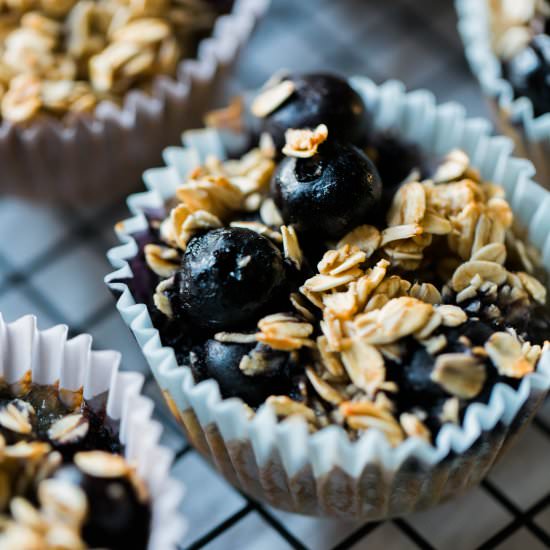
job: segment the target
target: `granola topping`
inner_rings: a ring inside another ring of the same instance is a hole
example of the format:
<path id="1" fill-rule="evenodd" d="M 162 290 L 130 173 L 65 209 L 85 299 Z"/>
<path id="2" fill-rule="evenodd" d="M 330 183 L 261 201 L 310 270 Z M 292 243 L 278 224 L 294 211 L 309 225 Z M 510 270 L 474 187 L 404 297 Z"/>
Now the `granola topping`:
<path id="1" fill-rule="evenodd" d="M 290 129 L 285 133 L 286 144 L 282 151 L 284 155 L 300 158 L 309 158 L 313 156 L 317 153 L 319 145 L 326 141 L 328 137 L 328 127 L 322 123 L 313 130 L 305 130 Z"/>
<path id="2" fill-rule="evenodd" d="M 289 80 L 283 80 L 272 85 L 267 84 L 266 86 L 254 100 L 251 106 L 251 111 L 256 117 L 263 118 L 267 116 L 285 102 L 289 98 L 291 97 L 295 90 L 295 86 L 293 82 Z"/>
<path id="3" fill-rule="evenodd" d="M 154 297 L 156 307 L 169 318 L 173 318 L 171 294 L 174 290 L 172 266 L 159 267 L 159 261 L 177 262 L 189 252 L 191 233 L 185 234 L 188 217 L 200 213 L 201 219 L 212 221 L 196 228 L 198 235 L 215 227 L 249 229 L 270 240 L 285 259 L 285 269 L 289 269 L 286 305 L 280 296 L 252 322 L 211 332 L 226 365 L 233 362 L 255 403 L 266 403 L 281 420 L 298 415 L 306 419 L 311 432 L 334 423 L 345 428 L 353 439 L 374 428 L 383 432 L 393 446 L 412 436 L 432 443 L 443 423 L 458 423 L 468 403 L 485 400 L 494 382 L 519 379 L 534 371 L 543 352 L 545 341 L 532 340 L 529 324 L 546 302 L 546 286 L 539 280 L 540 263 L 531 246 L 525 246 L 502 188 L 481 178 L 463 151 L 451 151 L 429 179 L 421 180 L 417 170 L 396 190 L 383 222 L 361 223 L 331 239 L 325 234 L 316 245 L 324 245 L 311 254 L 314 230 L 301 228 L 281 209 L 268 184 L 276 168 L 272 147 L 257 148 L 238 159 L 223 161 L 211 158 L 191 173 L 179 189 L 159 232 L 162 245 L 146 248 L 147 262 L 161 280 Z M 317 146 L 329 137 L 329 130 L 322 124 L 313 130 L 288 130 L 285 154 L 297 157 L 296 162 L 315 163 Z M 261 92 L 258 111 L 267 115 L 294 93 L 284 79 Z M 238 269 L 246 269 L 251 260 L 250 253 L 236 261 Z M 289 392 L 269 389 L 273 380 L 278 380 Z M 247 197 L 255 196 L 253 208 L 244 207 Z M 234 396 L 237 392 L 229 380 L 224 382 Z"/>
<path id="4" fill-rule="evenodd" d="M 97 2 L 79 0 L 55 2 L 5 2 L 0 19 L 2 30 L 2 46 L 0 50 L 0 97 L 2 118 L 14 122 L 25 122 L 41 114 L 49 114 L 60 117 L 68 113 L 91 113 L 99 102 L 106 100 L 121 103 L 126 93 L 134 88 L 149 92 L 157 75 L 174 76 L 180 60 L 192 55 L 202 34 L 211 30 L 219 11 L 209 2 L 198 0 L 191 2 L 156 2 L 134 3 L 121 0 L 101 0 Z"/>

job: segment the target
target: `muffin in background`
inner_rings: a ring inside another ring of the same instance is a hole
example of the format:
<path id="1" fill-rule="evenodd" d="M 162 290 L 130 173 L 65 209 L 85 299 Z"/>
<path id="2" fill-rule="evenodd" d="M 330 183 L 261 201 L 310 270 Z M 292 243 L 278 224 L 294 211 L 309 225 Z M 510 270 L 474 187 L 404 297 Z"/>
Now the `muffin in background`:
<path id="1" fill-rule="evenodd" d="M 159 162 L 162 148 L 177 141 L 181 129 L 194 125 L 216 93 L 227 71 L 268 5 L 268 0 L 237 0 L 233 2 L 214 2 L 207 0 L 146 2 L 102 1 L 37 2 L 4 5 L 0 14 L 2 25 L 0 53 L 0 162 L 3 166 L 2 193 L 66 203 L 101 202 L 121 196 L 130 190 L 145 167 Z"/>

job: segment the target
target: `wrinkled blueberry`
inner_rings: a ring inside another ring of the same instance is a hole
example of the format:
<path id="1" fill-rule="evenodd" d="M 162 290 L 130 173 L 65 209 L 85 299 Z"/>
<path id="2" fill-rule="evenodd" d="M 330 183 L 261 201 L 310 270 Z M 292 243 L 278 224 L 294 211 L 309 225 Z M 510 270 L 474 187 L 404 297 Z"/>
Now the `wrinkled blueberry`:
<path id="1" fill-rule="evenodd" d="M 214 329 L 234 328 L 257 318 L 265 308 L 279 296 L 285 281 L 285 270 L 282 256 L 278 248 L 268 239 L 251 230 L 240 228 L 223 228 L 213 230 L 196 237 L 191 240 L 183 257 L 181 267 L 176 274 L 175 280 L 176 296 L 171 300 L 175 314 L 186 318 L 199 326 Z"/>
<path id="2" fill-rule="evenodd" d="M 503 64 L 504 75 L 510 82 L 517 96 L 525 96 L 531 99 L 537 116 L 550 111 L 550 36 L 543 34 L 539 34 L 532 39 L 529 45 Z"/>
<path id="3" fill-rule="evenodd" d="M 360 224 L 369 223 L 369 216 L 377 207 L 381 194 L 381 181 L 375 166 L 367 156 L 353 145 L 330 142 L 322 145 L 317 154 L 310 158 L 302 159 L 287 157 L 282 161 L 273 177 L 271 185 L 272 193 L 286 223 L 294 224 L 297 230 L 303 232 L 313 231 L 318 235 L 324 237 L 337 238 Z"/>
<path id="4" fill-rule="evenodd" d="M 285 133 L 287 129 L 292 128 L 297 129 L 314 128 L 320 124 L 326 124 L 329 129 L 329 135 L 333 138 L 358 144 L 362 142 L 368 134 L 371 124 L 371 117 L 358 93 L 344 79 L 328 74 L 309 74 L 307 75 L 294 75 L 288 78 L 295 84 L 295 90 L 291 97 L 261 121 L 261 131 L 269 133 L 273 139 L 278 149 L 282 148 L 285 142 Z"/>
<path id="5" fill-rule="evenodd" d="M 225 398 L 234 397 L 239 397 L 253 407 L 259 406 L 271 395 L 289 393 L 291 386 L 291 374 L 292 362 L 288 353 L 273 350 L 261 344 L 255 345 L 224 343 L 212 339 L 207 341 L 204 347 L 204 374 L 209 378 L 214 378 L 218 382 L 222 394 Z M 265 373 L 252 376 L 244 374 L 239 367 L 243 356 L 253 353 L 256 359 L 267 363 L 267 369 Z"/>
<path id="6" fill-rule="evenodd" d="M 55 472 L 54 478 L 66 481 L 81 488 L 87 497 L 89 507 L 87 517 L 82 530 L 82 535 L 88 546 L 96 548 L 108 548 L 114 550 L 122 550 L 128 548 L 145 549 L 147 544 L 150 520 L 150 508 L 139 500 L 135 489 L 127 478 L 100 478 L 83 473 L 75 464 L 65 464 Z"/>

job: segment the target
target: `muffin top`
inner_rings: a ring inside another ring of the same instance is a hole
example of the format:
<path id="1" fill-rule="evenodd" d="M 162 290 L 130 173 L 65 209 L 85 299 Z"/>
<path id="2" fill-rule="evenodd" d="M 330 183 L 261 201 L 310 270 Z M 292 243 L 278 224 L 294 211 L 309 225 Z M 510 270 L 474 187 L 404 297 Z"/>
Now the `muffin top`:
<path id="1" fill-rule="evenodd" d="M 550 111 L 550 81 L 548 77 L 550 70 L 550 39 L 548 35 L 550 11 L 550 3 L 546 0 L 489 0 L 490 7 L 492 42 L 493 49 L 501 61 L 504 76 L 511 84 L 517 97 L 527 97 L 532 101 L 536 117 Z"/>
<path id="2" fill-rule="evenodd" d="M 374 134 L 362 119 L 356 123 L 365 133 L 351 143 L 320 120 L 326 108 L 325 95 L 301 92 L 304 96 L 324 98 L 308 107 L 309 127 L 287 127 L 284 146 L 278 150 L 270 133 L 263 131 L 257 147 L 226 161 L 211 157 L 187 177 L 162 212 L 148 212 L 149 230 L 136 236 L 141 250 L 131 262 L 135 277 L 127 282 L 137 299 L 147 303 L 164 344 L 174 347 L 179 363 L 190 366 L 197 381 L 214 377 L 224 397 L 242 397 L 252 415 L 257 407 L 267 402 L 281 419 L 297 414 L 306 419 L 312 432 L 333 423 L 346 428 L 352 440 L 373 427 L 382 430 L 394 446 L 411 435 L 432 441 L 444 423 L 460 423 L 468 404 L 487 401 L 497 381 L 517 387 L 522 378 L 535 370 L 549 334 L 546 295 L 537 253 L 524 239 L 500 185 L 482 179 L 463 151 L 452 151 L 443 160 L 421 159 L 414 148 L 392 136 Z M 302 98 L 284 78 L 262 89 L 251 110 L 264 119 Z M 356 102 L 355 94 L 339 92 L 338 101 Z M 394 182 L 395 174 L 408 173 L 404 181 Z M 317 87 L 318 79 L 302 79 Z M 296 109 L 298 121 L 302 120 L 302 109 Z"/>
<path id="3" fill-rule="evenodd" d="M 117 427 L 105 415 L 105 396 L 99 396 L 89 401 L 83 400 L 80 392 L 69 395 L 59 392 L 57 387 L 26 383 L 17 387 L 3 385 L 0 389 L 0 477 L 3 489 L 3 496 L 0 505 L 0 547 L 7 550 L 19 550 L 23 548 L 55 548 L 63 540 L 63 547 L 78 550 L 86 548 L 107 548 L 113 550 L 127 548 L 146 548 L 150 522 L 150 507 L 147 489 L 132 467 L 120 454 L 122 447 L 117 434 Z"/>
<path id="4" fill-rule="evenodd" d="M 180 60 L 194 55 L 198 41 L 212 31 L 216 17 L 230 7 L 231 2 L 214 2 L 210 0 L 196 0 L 183 2 L 168 0 L 143 1 L 127 0 L 10 0 L 0 5 L 0 94 L 2 119 L 13 122 L 24 122 L 45 114 L 60 116 L 70 113 L 92 112 L 99 101 L 106 99 L 120 104 L 127 91 L 135 89 L 151 92 L 154 78 L 159 75 L 174 76 Z"/>

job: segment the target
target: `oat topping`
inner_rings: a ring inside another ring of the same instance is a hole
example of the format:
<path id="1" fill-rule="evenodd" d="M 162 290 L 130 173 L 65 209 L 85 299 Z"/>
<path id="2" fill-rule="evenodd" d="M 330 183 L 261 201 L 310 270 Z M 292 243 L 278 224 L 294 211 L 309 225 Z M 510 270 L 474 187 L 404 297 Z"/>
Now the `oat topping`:
<path id="1" fill-rule="evenodd" d="M 514 378 L 521 378 L 534 370 L 534 365 L 526 356 L 520 342 L 516 336 L 507 332 L 495 332 L 485 344 L 485 350 L 498 370 L 500 374 Z"/>
<path id="2" fill-rule="evenodd" d="M 51 440 L 62 444 L 71 443 L 75 443 L 83 439 L 88 434 L 89 428 L 89 423 L 81 413 L 75 413 L 62 417 L 51 425 L 48 431 L 48 434 Z"/>
<path id="3" fill-rule="evenodd" d="M 293 82 L 289 80 L 281 80 L 283 81 L 272 83 L 268 82 L 264 88 L 254 100 L 251 106 L 251 111 L 253 115 L 260 118 L 264 118 L 274 111 L 294 94 L 295 86 Z"/>
<path id="4" fill-rule="evenodd" d="M 319 145 L 326 141 L 328 137 L 328 127 L 322 123 L 313 130 L 293 129 L 287 130 L 285 134 L 286 143 L 282 151 L 284 155 L 299 158 L 309 158 L 317 154 Z"/>
<path id="5" fill-rule="evenodd" d="M 19 399 L 15 399 L 0 410 L 0 425 L 5 428 L 19 434 L 30 434 L 32 431 L 31 417 L 35 414 L 34 408 L 28 403 Z"/>
<path id="6" fill-rule="evenodd" d="M 492 43 L 495 54 L 504 59 L 508 59 L 512 57 L 527 45 L 533 34 L 532 22 L 539 17 L 543 18 L 550 16 L 550 8 L 545 0 L 491 0 L 490 4 Z"/>
<path id="7" fill-rule="evenodd" d="M 200 36 L 211 29 L 218 14 L 211 3 L 200 0 L 189 2 L 128 2 L 121 0 L 72 0 L 51 2 L 4 2 L 0 16 L 2 44 L 0 48 L 0 97 L 2 118 L 14 122 L 23 122 L 45 113 L 61 116 L 67 113 L 92 112 L 100 101 L 108 100 L 120 103 L 126 92 L 132 89 L 150 91 L 157 75 L 174 76 L 180 60 L 193 54 Z"/>
<path id="8" fill-rule="evenodd" d="M 477 358 L 458 353 L 445 353 L 437 356 L 434 369 L 432 373 L 432 380 L 440 385 L 450 394 L 463 399 L 470 399 L 476 397 L 482 389 L 486 379 L 486 372 L 482 363 Z"/>
<path id="9" fill-rule="evenodd" d="M 149 265 L 161 280 L 154 297 L 156 307 L 168 317 L 172 316 L 169 292 L 173 284 L 172 275 L 193 233 L 186 224 L 189 217 L 198 214 L 212 222 L 194 226 L 198 232 L 222 225 L 250 229 L 270 239 L 298 273 L 297 285 L 289 290 L 287 311 L 267 315 L 245 330 L 215 332 L 217 343 L 250 345 L 250 351 L 237 359 L 238 370 L 258 385 L 274 368 L 265 352 L 292 355 L 297 389 L 288 395 L 273 395 L 264 400 L 281 420 L 298 414 L 307 420 L 311 432 L 333 423 L 343 426 L 353 439 L 373 428 L 383 431 L 394 446 L 410 436 L 433 442 L 442 423 L 459 423 L 466 404 L 480 399 L 495 378 L 521 378 L 535 370 L 545 345 L 529 341 L 529 332 L 507 327 L 512 318 L 518 325 L 546 302 L 546 287 L 539 279 L 540 261 L 518 230 L 502 187 L 482 179 L 463 151 L 451 151 L 430 179 L 422 180 L 414 173 L 396 190 L 382 225 L 358 225 L 336 242 L 327 243 L 311 266 L 308 235 L 298 232 L 298 226 L 286 224 L 274 201 L 268 194 L 268 182 L 275 169 L 272 149 L 254 149 L 239 159 L 223 161 L 211 158 L 187 177 L 160 228 L 161 244 L 145 250 Z M 327 129 L 320 126 L 314 130 L 289 130 L 285 153 L 301 158 L 314 155 L 317 147 L 327 136 Z M 293 92 L 283 81 L 271 86 L 260 96 L 266 115 Z M 247 197 L 258 196 L 250 216 L 241 216 Z M 419 398 L 411 405 L 412 398 L 418 390 Z"/>
<path id="10" fill-rule="evenodd" d="M 424 424 L 416 415 L 409 413 L 402 413 L 399 418 L 401 426 L 403 430 L 408 437 L 417 437 L 426 441 L 429 442 L 431 441 L 431 432 Z"/>
<path id="11" fill-rule="evenodd" d="M 260 332 L 256 334 L 257 341 L 265 344 L 274 349 L 279 350 L 290 351 L 302 348 L 304 346 L 313 346 L 314 342 L 308 338 L 313 332 L 313 326 L 306 322 L 302 322 L 294 316 L 282 313 L 270 315 L 260 320 L 258 326 Z"/>
<path id="12" fill-rule="evenodd" d="M 161 277 L 170 277 L 175 273 L 179 266 L 179 253 L 174 249 L 169 247 L 165 247 L 153 244 L 147 244 L 144 249 L 145 257 L 147 264 L 152 271 Z"/>
<path id="13" fill-rule="evenodd" d="M 77 479 L 47 478 L 61 466 L 61 459 L 56 451 L 52 451 L 49 444 L 34 442 L 25 445 L 41 450 L 33 455 L 21 452 L 21 444 L 5 447 L 0 457 L 0 472 L 9 472 L 17 482 L 5 486 L 0 505 L 0 546 L 8 550 L 18 550 L 22 548 L 78 550 L 83 550 L 89 547 L 83 537 L 83 528 L 90 512 L 90 498 L 99 498 L 99 491 L 95 497 L 90 497 L 78 483 Z M 132 482 L 132 469 L 121 456 L 95 451 L 76 454 L 78 462 L 87 468 L 86 473 L 90 475 L 109 478 L 126 477 Z M 30 494 L 35 494 L 36 504 L 32 504 Z M 15 447 L 19 447 L 18 452 L 13 452 Z"/>
<path id="14" fill-rule="evenodd" d="M 303 257 L 296 232 L 293 226 L 281 225 L 280 229 L 282 234 L 283 246 L 285 257 L 289 259 L 295 266 L 299 270 L 301 267 Z"/>

